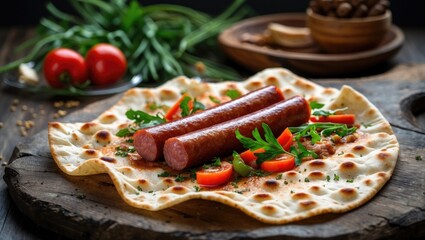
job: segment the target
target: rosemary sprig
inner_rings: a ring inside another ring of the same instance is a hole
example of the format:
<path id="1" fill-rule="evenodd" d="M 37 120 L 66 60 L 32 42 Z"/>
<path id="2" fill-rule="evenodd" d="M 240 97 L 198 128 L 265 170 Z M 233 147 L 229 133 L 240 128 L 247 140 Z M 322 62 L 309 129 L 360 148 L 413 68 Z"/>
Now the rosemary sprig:
<path id="1" fill-rule="evenodd" d="M 190 76 L 199 76 L 212 79 L 237 79 L 241 76 L 231 68 L 194 56 L 194 52 L 199 51 L 207 41 L 212 41 L 218 33 L 240 19 L 247 15 L 247 8 L 242 8 L 244 0 L 236 0 L 220 15 L 214 18 L 202 12 L 183 6 L 168 4 L 155 4 L 143 6 L 136 0 L 129 1 L 121 0 L 70 0 L 70 5 L 78 12 L 76 17 L 60 10 L 51 3 L 46 6 L 51 17 L 41 20 L 38 33 L 34 40 L 30 40 L 17 49 L 21 50 L 32 49 L 27 55 L 6 65 L 0 67 L 0 73 L 17 68 L 21 63 L 34 62 L 39 70 L 46 52 L 58 47 L 66 47 L 78 50 L 83 56 L 96 43 L 105 42 L 113 44 L 123 51 L 128 61 L 128 75 L 142 75 L 145 82 L 157 82 L 184 74 Z M 205 63 L 205 71 L 201 72 L 195 70 L 194 65 L 199 62 Z M 210 55 L 215 53 L 209 50 Z"/>

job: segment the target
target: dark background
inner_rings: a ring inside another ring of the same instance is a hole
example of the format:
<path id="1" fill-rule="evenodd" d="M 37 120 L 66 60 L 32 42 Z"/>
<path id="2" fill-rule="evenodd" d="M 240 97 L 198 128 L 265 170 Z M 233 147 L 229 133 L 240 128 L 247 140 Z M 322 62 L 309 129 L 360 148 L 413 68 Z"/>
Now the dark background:
<path id="1" fill-rule="evenodd" d="M 46 15 L 45 5 L 49 0 L 3 0 L 0 6 L 0 27 L 16 26 L 23 25 L 34 25 L 38 23 L 40 18 Z M 425 27 L 425 0 L 391 0 L 391 9 L 393 13 L 393 21 L 396 25 L 404 27 Z M 308 4 L 309 0 L 246 0 L 246 4 L 256 11 L 257 15 L 264 14 L 286 12 L 304 12 Z M 170 3 L 183 5 L 212 14 L 218 14 L 229 5 L 231 1 L 227 0 L 204 1 L 200 0 L 170 0 L 166 1 L 138 0 L 143 4 Z M 52 0 L 53 3 L 61 9 L 70 12 L 70 8 L 66 0 Z"/>

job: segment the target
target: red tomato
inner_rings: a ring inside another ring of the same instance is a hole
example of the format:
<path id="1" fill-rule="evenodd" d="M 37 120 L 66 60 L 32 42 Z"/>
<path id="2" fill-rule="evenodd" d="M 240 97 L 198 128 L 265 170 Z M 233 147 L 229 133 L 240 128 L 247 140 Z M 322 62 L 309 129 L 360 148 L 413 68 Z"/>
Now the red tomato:
<path id="1" fill-rule="evenodd" d="M 276 159 L 272 160 L 264 161 L 261 165 L 261 169 L 268 172 L 282 172 L 292 170 L 295 166 L 295 158 L 292 156 L 288 154 L 281 154 L 283 155 L 279 155 Z"/>
<path id="2" fill-rule="evenodd" d="M 87 68 L 83 57 L 77 52 L 71 49 L 63 48 L 58 48 L 49 52 L 46 56 L 44 60 L 43 69 L 44 75 L 48 84 L 54 88 L 62 88 L 71 85 L 78 85 L 84 83 L 87 79 Z"/>
<path id="3" fill-rule="evenodd" d="M 335 115 L 323 116 L 316 117 L 318 116 L 313 116 L 309 119 L 313 122 L 328 122 L 346 124 L 351 125 L 355 123 L 355 115 L 353 114 L 343 114 L 339 115 Z"/>
<path id="4" fill-rule="evenodd" d="M 87 52 L 86 61 L 88 68 L 90 80 L 91 80 L 93 84 L 101 86 L 109 85 L 114 83 L 121 79 L 124 75 L 126 71 L 127 67 L 127 62 L 126 58 L 120 49 L 112 45 L 104 43 L 101 43 L 94 46 Z"/>
<path id="5" fill-rule="evenodd" d="M 233 165 L 227 162 L 221 162 L 221 166 L 204 169 L 202 169 L 196 172 L 196 179 L 198 183 L 199 184 L 206 187 L 212 187 L 226 183 L 230 178 L 233 172 Z"/>

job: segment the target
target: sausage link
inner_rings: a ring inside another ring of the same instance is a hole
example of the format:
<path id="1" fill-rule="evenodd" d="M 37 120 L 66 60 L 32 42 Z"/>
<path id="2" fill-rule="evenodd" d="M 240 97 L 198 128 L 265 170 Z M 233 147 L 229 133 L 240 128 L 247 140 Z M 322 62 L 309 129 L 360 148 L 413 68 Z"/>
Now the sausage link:
<path id="1" fill-rule="evenodd" d="M 293 126 L 298 126 L 309 121 L 310 113 L 310 108 L 308 102 L 303 98 L 299 96 L 280 102 L 251 114 L 244 116 L 203 129 L 183 135 L 171 138 L 166 141 L 164 147 L 164 154 L 165 160 L 169 166 L 176 170 L 180 170 L 205 163 L 215 157 L 230 155 L 233 150 L 241 150 L 242 145 L 236 137 L 235 132 L 238 128 L 242 135 L 252 137 L 252 132 L 256 127 L 261 131 L 261 127 L 262 123 L 267 123 L 275 135 L 280 134 L 286 127 Z"/>
<path id="2" fill-rule="evenodd" d="M 148 161 L 155 161 L 163 158 L 163 146 L 165 141 L 169 138 L 181 135 L 204 128 L 242 116 L 256 111 L 271 105 L 284 99 L 282 92 L 276 86 L 268 86 L 242 96 L 236 99 L 216 106 L 201 112 L 170 122 L 137 131 L 134 136 L 134 145 L 136 150 L 141 157 Z"/>

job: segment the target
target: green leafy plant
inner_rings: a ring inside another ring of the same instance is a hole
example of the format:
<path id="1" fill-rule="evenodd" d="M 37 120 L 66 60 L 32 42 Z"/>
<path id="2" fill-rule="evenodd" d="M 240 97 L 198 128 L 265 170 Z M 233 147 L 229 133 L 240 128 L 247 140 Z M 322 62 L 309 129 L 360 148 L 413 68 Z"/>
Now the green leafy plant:
<path id="1" fill-rule="evenodd" d="M 45 55 L 51 50 L 58 47 L 64 47 L 71 48 L 85 55 L 89 48 L 97 43 L 104 42 L 112 44 L 121 49 L 124 53 L 128 61 L 128 70 L 130 75 L 142 75 L 144 80 L 150 82 L 159 82 L 179 75 L 198 76 L 215 79 L 236 79 L 241 78 L 236 71 L 208 60 L 195 56 L 195 52 L 201 51 L 203 47 L 210 50 L 215 42 L 215 36 L 221 31 L 246 16 L 249 10 L 241 7 L 244 1 L 236 0 L 221 14 L 214 18 L 202 12 L 183 6 L 168 4 L 157 4 L 142 6 L 135 0 L 130 2 L 123 0 L 71 0 L 69 2 L 78 14 L 78 16 L 71 15 L 60 10 L 51 3 L 47 4 L 47 9 L 51 16 L 41 20 L 38 35 L 33 39 L 20 46 L 19 50 L 31 49 L 27 55 L 0 68 L 1 73 L 18 67 L 20 63 L 34 62 L 39 69 Z M 202 71 L 197 71 L 194 65 L 200 62 L 205 66 Z"/>

